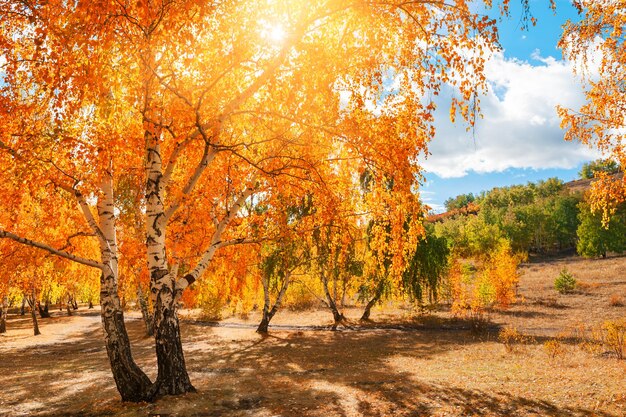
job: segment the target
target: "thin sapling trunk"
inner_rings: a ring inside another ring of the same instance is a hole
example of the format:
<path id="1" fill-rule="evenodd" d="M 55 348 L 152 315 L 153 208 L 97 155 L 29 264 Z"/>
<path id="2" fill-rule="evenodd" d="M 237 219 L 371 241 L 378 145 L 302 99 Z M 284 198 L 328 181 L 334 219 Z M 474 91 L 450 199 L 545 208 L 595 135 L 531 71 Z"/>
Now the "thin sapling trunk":
<path id="1" fill-rule="evenodd" d="M 280 307 L 283 299 L 288 287 L 291 275 L 291 272 L 286 272 L 280 291 L 273 306 L 270 307 L 271 301 L 270 302 L 269 279 L 263 279 L 264 301 L 263 314 L 262 319 L 256 331 L 262 334 L 267 334 L 270 322 Z"/>
<path id="2" fill-rule="evenodd" d="M 31 312 L 31 317 L 32 319 L 34 336 L 40 335 L 41 333 L 39 329 L 38 324 L 36 313 L 36 291 L 37 290 L 33 289 L 30 297 L 26 297 L 26 299 L 29 305 Z"/>
<path id="3" fill-rule="evenodd" d="M 334 322 L 332 326 L 332 330 L 336 330 L 339 324 L 340 324 L 346 320 L 342 312 L 340 312 L 334 299 L 330 292 L 327 278 L 323 274 L 322 278 L 323 286 L 326 297 L 326 302 L 333 315 Z"/>
<path id="4" fill-rule="evenodd" d="M 143 293 L 140 282 L 137 285 L 137 297 L 140 308 L 142 315 L 143 320 L 146 328 L 146 336 L 154 336 L 154 320 L 153 315 L 149 312 L 148 305 L 146 298 Z"/>
<path id="5" fill-rule="evenodd" d="M 368 302 L 365 307 L 364 311 L 360 320 L 363 321 L 369 321 L 370 319 L 371 310 L 375 304 L 379 302 L 382 296 L 384 290 L 384 286 L 382 282 L 377 286 L 374 296 Z"/>
<path id="6" fill-rule="evenodd" d="M 2 299 L 2 302 L 0 306 L 0 334 L 5 333 L 6 333 L 6 324 L 8 305 L 8 296 L 5 295 Z"/>

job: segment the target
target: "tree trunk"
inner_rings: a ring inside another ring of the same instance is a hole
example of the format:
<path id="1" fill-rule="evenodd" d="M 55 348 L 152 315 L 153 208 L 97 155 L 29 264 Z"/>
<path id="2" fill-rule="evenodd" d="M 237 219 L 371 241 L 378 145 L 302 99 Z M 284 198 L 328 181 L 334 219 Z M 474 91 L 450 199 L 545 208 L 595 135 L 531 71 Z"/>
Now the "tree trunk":
<path id="1" fill-rule="evenodd" d="M 36 309 L 35 311 L 37 301 L 36 298 L 36 290 L 34 289 L 33 288 L 31 297 L 26 297 L 26 299 L 29 305 L 31 312 L 31 316 L 33 324 L 33 328 L 34 336 L 41 335 L 38 325 L 36 314 Z"/>
<path id="2" fill-rule="evenodd" d="M 324 275 L 322 277 L 323 286 L 327 300 L 327 304 L 331 311 L 333 315 L 334 323 L 332 326 L 332 330 L 336 330 L 339 324 L 345 320 L 345 316 L 338 310 L 336 303 L 329 290 L 328 281 Z"/>
<path id="3" fill-rule="evenodd" d="M 92 300 L 89 300 L 88 309 L 92 309 L 94 308 Z"/>
<path id="4" fill-rule="evenodd" d="M 5 333 L 6 333 L 6 322 L 8 306 L 8 296 L 4 296 L 2 300 L 2 303 L 0 307 L 0 334 Z"/>
<path id="5" fill-rule="evenodd" d="M 371 308 L 379 301 L 382 295 L 384 287 L 382 283 L 377 286 L 376 292 L 374 296 L 367 304 L 360 320 L 363 321 L 369 321 L 370 319 Z"/>
<path id="6" fill-rule="evenodd" d="M 153 316 L 149 313 L 147 302 L 142 290 L 140 282 L 137 285 L 137 297 L 140 307 L 143 319 L 146 329 L 146 334 L 149 336 L 154 336 L 154 331 Z"/>
<path id="7" fill-rule="evenodd" d="M 161 289 L 157 294 L 154 315 L 154 326 L 156 347 L 158 374 L 152 390 L 151 397 L 156 398 L 166 395 L 176 395 L 196 391 L 191 382 L 187 372 L 185 362 L 180 333 L 179 321 L 176 310 L 174 286 L 174 279 L 175 273 L 170 273 L 166 270 L 157 270 L 152 272 L 152 281 L 160 284 Z"/>
<path id="8" fill-rule="evenodd" d="M 77 300 L 75 295 L 73 295 L 71 299 L 72 301 L 72 307 L 75 311 L 76 310 L 78 309 L 78 305 Z"/>
<path id="9" fill-rule="evenodd" d="M 119 393 L 124 401 L 138 402 L 150 400 L 151 382 L 144 372 L 136 365 L 132 356 L 131 347 L 124 321 L 123 313 L 118 292 L 118 252 L 116 238 L 113 192 L 111 175 L 103 179 L 102 187 L 103 195 L 98 201 L 97 207 L 99 220 L 101 260 L 106 267 L 101 275 L 100 282 L 100 299 L 102 323 L 105 336 L 105 344 L 113 376 Z"/>
<path id="10" fill-rule="evenodd" d="M 114 278 L 111 274 L 108 278 L 103 275 L 101 279 L 102 288 L 100 301 L 102 322 L 105 335 L 105 344 L 115 383 L 123 401 L 140 402 L 149 400 L 149 393 L 151 386 L 151 382 L 145 374 L 136 364 L 132 356 L 130 343 L 124 322 L 123 312 L 121 308 L 118 295 L 108 290 L 113 286 Z"/>
<path id="11" fill-rule="evenodd" d="M 287 272 L 285 276 L 284 280 L 276 300 L 274 304 L 270 310 L 270 304 L 269 283 L 265 278 L 263 281 L 264 296 L 264 300 L 263 314 L 262 319 L 256 331 L 262 334 L 267 334 L 270 321 L 274 316 L 280 307 L 283 299 L 288 287 L 290 279 L 291 273 Z"/>
<path id="12" fill-rule="evenodd" d="M 166 238 L 167 224 L 164 204 L 165 188 L 160 148 L 158 135 L 148 128 L 144 133 L 146 141 L 146 245 L 152 302 L 154 309 L 154 327 L 156 346 L 158 375 L 151 392 L 151 398 L 157 398 L 164 395 L 176 395 L 195 391 L 186 370 L 180 334 L 179 322 L 176 310 L 176 292 L 175 283 L 177 272 L 176 266 L 169 272 L 166 251 Z"/>
<path id="13" fill-rule="evenodd" d="M 158 308 L 159 313 L 155 317 L 155 333 L 158 373 L 157 379 L 154 385 L 153 392 L 153 397 L 156 398 L 166 395 L 176 395 L 196 391 L 191 382 L 186 369 L 180 333 L 179 321 L 176 313 L 175 308 Z"/>
<path id="14" fill-rule="evenodd" d="M 268 334 L 268 329 L 271 318 L 270 313 L 267 308 L 264 307 L 263 312 L 262 319 L 258 327 L 257 328 L 256 332 L 262 334 Z"/>
<path id="15" fill-rule="evenodd" d="M 34 308 L 31 308 L 31 315 L 33 324 L 33 328 L 34 336 L 40 335 L 41 334 L 39 329 L 37 320 L 36 313 Z"/>
<path id="16" fill-rule="evenodd" d="M 72 304 L 71 300 L 71 296 L 69 294 L 67 297 L 66 309 L 67 313 L 68 316 L 72 316 L 71 305 Z"/>
<path id="17" fill-rule="evenodd" d="M 20 312 L 20 315 L 23 316 L 25 315 L 25 307 L 27 300 L 26 296 L 23 296 Z"/>
<path id="18" fill-rule="evenodd" d="M 37 306 L 39 313 L 39 314 L 42 319 L 45 318 L 50 318 L 49 307 L 49 303 L 46 299 L 46 301 L 43 307 L 42 306 L 40 301 L 39 303 L 38 301 Z"/>

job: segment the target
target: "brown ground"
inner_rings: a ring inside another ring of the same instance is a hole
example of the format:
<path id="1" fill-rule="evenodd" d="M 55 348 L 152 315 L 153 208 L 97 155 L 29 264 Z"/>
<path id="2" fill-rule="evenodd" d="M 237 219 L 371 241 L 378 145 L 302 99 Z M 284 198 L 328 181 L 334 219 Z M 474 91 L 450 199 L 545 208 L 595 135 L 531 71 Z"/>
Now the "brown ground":
<path id="1" fill-rule="evenodd" d="M 591 353 L 572 338 L 561 339 L 562 353 L 551 359 L 542 343 L 553 338 L 573 336 L 578 328 L 599 326 L 605 319 L 626 318 L 626 306 L 610 306 L 610 298 L 616 296 L 626 301 L 626 257 L 590 261 L 571 258 L 526 264 L 520 287 L 521 302 L 506 311 L 491 314 L 487 330 L 477 334 L 465 329 L 466 323 L 451 320 L 445 311 L 415 321 L 409 311 L 387 307 L 373 311 L 373 318 L 379 326 L 334 332 L 312 326 L 330 323 L 330 313 L 323 311 L 300 313 L 279 311 L 271 337 L 262 338 L 254 332 L 255 315 L 246 321 L 233 318 L 223 321 L 220 327 L 185 319 L 182 325 L 187 364 L 198 393 L 161 400 L 154 404 L 121 404 L 108 365 L 97 312 L 81 309 L 76 317 L 57 316 L 39 322 L 43 335 L 33 338 L 28 316 L 10 316 L 8 334 L 0 336 L 0 415 L 232 416 L 626 416 L 626 360 L 618 360 L 602 349 Z M 142 322 L 132 312 L 127 319 L 137 361 L 154 379 L 155 365 L 152 340 L 143 336 Z M 558 295 L 551 285 L 564 265 L 584 284 L 575 294 Z M 512 326 L 532 337 L 509 353 L 497 339 L 497 326 Z M 348 317 L 358 318 L 359 310 L 348 310 Z"/>

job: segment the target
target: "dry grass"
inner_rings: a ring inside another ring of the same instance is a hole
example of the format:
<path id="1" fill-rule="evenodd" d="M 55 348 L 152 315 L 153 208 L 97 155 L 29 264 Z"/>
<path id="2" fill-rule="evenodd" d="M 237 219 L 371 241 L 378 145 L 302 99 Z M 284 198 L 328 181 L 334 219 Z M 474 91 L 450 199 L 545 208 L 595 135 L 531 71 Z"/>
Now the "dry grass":
<path id="1" fill-rule="evenodd" d="M 28 319 L 11 316 L 8 334 L 0 337 L 0 373 L 3 383 L 0 392 L 0 415 L 161 416 L 488 416 L 589 416 L 614 417 L 626 415 L 626 362 L 605 353 L 603 346 L 593 342 L 593 330 L 607 321 L 626 317 L 626 307 L 607 307 L 611 294 L 626 294 L 626 257 L 603 260 L 564 259 L 524 265 L 519 292 L 525 300 L 505 311 L 491 313 L 492 324 L 481 334 L 469 332 L 466 322 L 451 319 L 447 312 L 432 312 L 424 319 L 414 319 L 413 312 L 386 306 L 373 312 L 374 324 L 352 330 L 332 332 L 318 325 L 332 322 L 327 311 L 278 312 L 271 335 L 264 338 L 254 333 L 255 313 L 247 320 L 228 318 L 218 327 L 188 319 L 181 324 L 187 365 L 198 393 L 163 399 L 154 404 L 124 404 L 119 401 L 109 369 L 97 314 L 84 311 L 72 318 L 60 317 L 40 321 L 43 338 L 31 337 Z M 154 379 L 155 365 L 152 340 L 145 338 L 139 316 L 130 314 L 128 326 L 137 361 Z M 564 296 L 553 289 L 554 278 L 565 265 L 579 281 L 597 285 Z M 512 343 L 524 340 L 523 349 L 506 350 L 498 339 L 499 330 L 506 327 L 514 329 Z M 359 310 L 348 310 L 348 317 L 358 317 Z"/>

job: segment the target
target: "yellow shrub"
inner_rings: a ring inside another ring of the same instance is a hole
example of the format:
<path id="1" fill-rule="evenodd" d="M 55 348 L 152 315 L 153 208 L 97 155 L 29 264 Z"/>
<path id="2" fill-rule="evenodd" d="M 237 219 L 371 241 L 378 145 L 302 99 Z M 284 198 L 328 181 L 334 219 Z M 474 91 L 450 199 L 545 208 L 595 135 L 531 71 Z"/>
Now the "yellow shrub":
<path id="1" fill-rule="evenodd" d="M 515 301 L 516 297 L 516 291 L 519 280 L 519 274 L 517 270 L 519 263 L 519 258 L 512 253 L 509 240 L 501 240 L 498 246 L 490 255 L 485 263 L 485 272 L 494 291 L 494 300 L 496 304 L 502 307 L 506 307 Z"/>
<path id="2" fill-rule="evenodd" d="M 502 239 L 496 248 L 486 256 L 482 262 L 476 261 L 476 266 L 468 262 L 464 262 L 454 257 L 448 275 L 448 283 L 452 300 L 452 312 L 457 315 L 466 315 L 487 309 L 493 306 L 506 307 L 516 301 L 516 291 L 519 280 L 519 274 L 517 270 L 519 263 L 519 257 L 512 253 L 509 241 Z"/>
<path id="3" fill-rule="evenodd" d="M 513 352 L 514 348 L 514 344 L 518 341 L 520 335 L 516 328 L 512 327 L 506 327 L 501 329 L 498 336 L 498 340 L 503 344 L 507 352 Z"/>
<path id="4" fill-rule="evenodd" d="M 508 326 L 501 329 L 498 336 L 498 340 L 504 345 L 506 351 L 510 353 L 515 351 L 517 345 L 522 345 L 531 342 L 533 339 L 520 333 L 515 327 L 510 327 Z"/>
<path id="5" fill-rule="evenodd" d="M 544 349 L 550 358 L 553 359 L 558 356 L 562 356 L 566 351 L 562 343 L 557 339 L 553 339 L 545 342 L 544 345 Z"/>
<path id="6" fill-rule="evenodd" d="M 614 320 L 606 321 L 603 326 L 604 334 L 604 344 L 614 353 L 615 353 L 618 359 L 623 359 L 626 348 L 626 318 L 621 320 Z"/>

